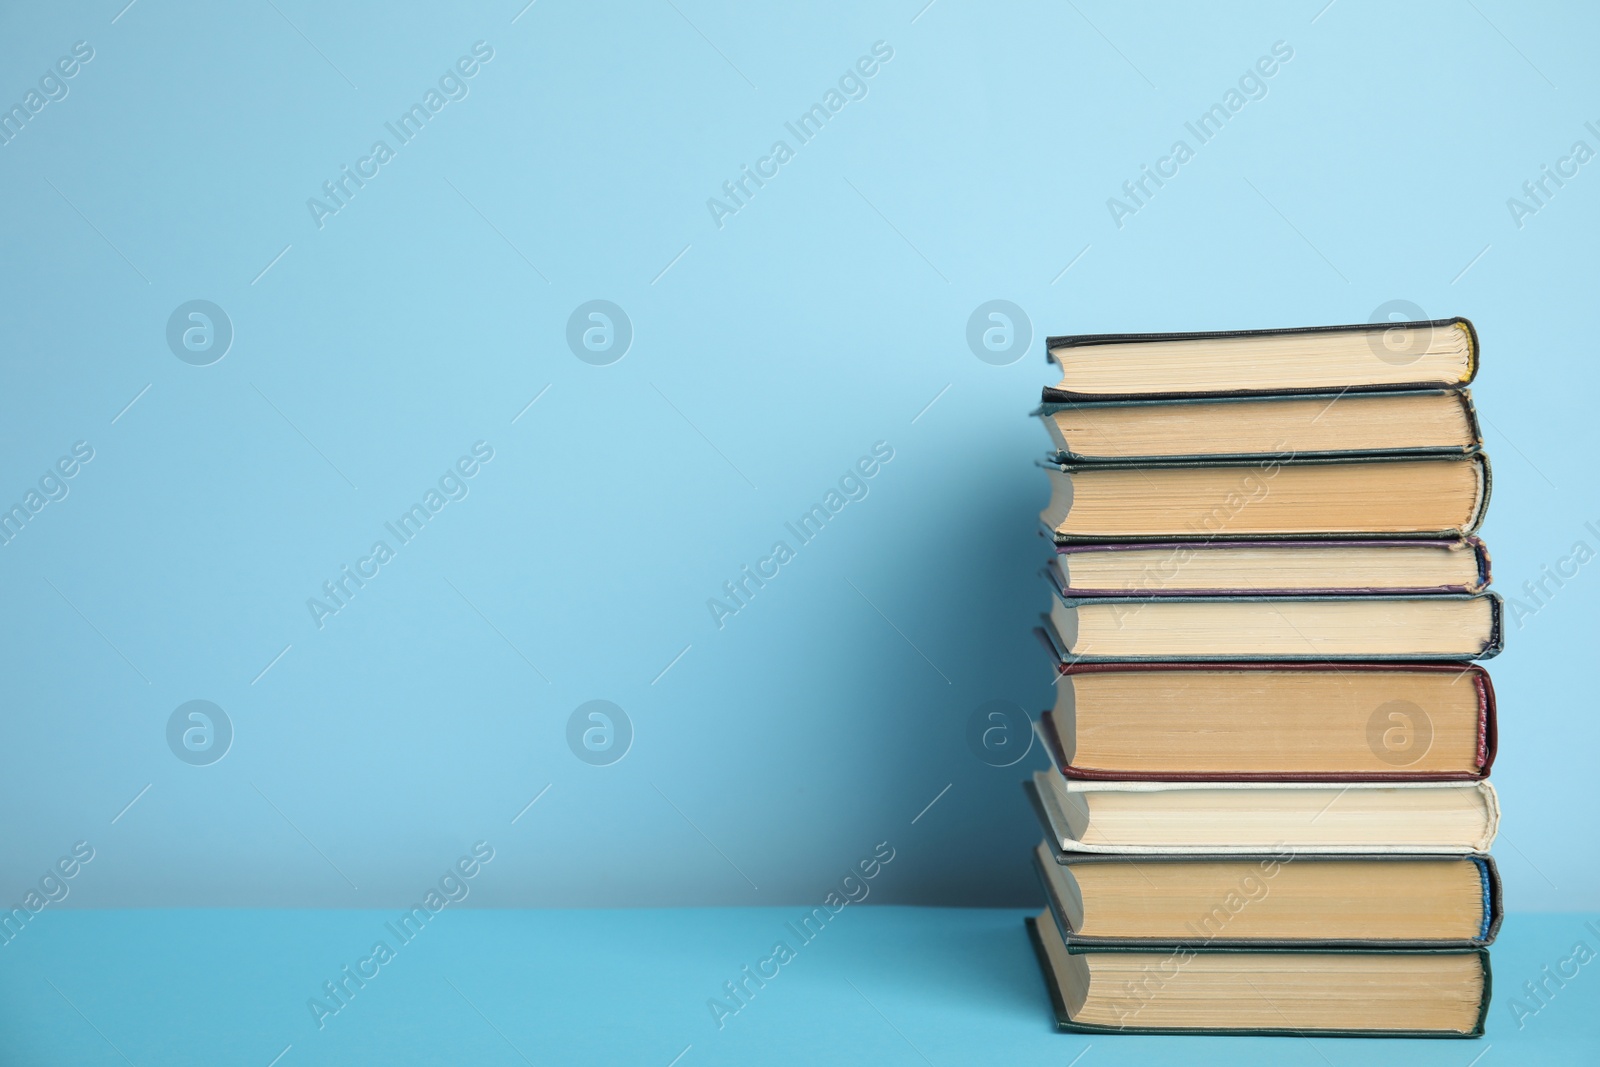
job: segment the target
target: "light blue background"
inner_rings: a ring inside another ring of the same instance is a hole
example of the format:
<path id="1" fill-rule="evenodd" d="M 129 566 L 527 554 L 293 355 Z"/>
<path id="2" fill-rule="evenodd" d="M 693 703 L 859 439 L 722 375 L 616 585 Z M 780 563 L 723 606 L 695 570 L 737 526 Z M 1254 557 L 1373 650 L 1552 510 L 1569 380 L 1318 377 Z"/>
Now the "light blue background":
<path id="1" fill-rule="evenodd" d="M 96 457 L 0 554 L 5 724 L 0 894 L 11 903 L 78 839 L 97 848 L 66 905 L 400 907 L 478 839 L 499 852 L 471 899 L 486 906 L 810 904 L 880 840 L 901 850 L 874 902 L 1021 905 L 1036 900 L 1026 855 L 1037 834 L 1016 783 L 1040 758 L 997 770 L 974 759 L 962 736 L 973 708 L 997 697 L 1036 711 L 1050 699 L 1047 665 L 1029 632 L 1041 603 L 1042 432 L 1025 415 L 1046 380 L 1042 336 L 1059 332 L 1225 328 L 1360 321 L 1394 298 L 1476 321 L 1486 354 L 1475 390 L 1497 476 L 1486 536 L 1508 595 L 1595 533 L 1592 311 L 1600 163 L 1591 163 L 1519 230 L 1505 203 L 1597 121 L 1592 14 L 1503 3 L 1234 5 L 1224 12 L 1112 5 L 832 4 L 786 10 L 663 0 L 605 9 L 557 0 L 421 6 L 111 2 L 12 8 L 0 16 L 0 102 L 10 104 L 79 39 L 96 56 L 0 155 L 5 311 L 0 339 L 0 502 L 10 504 L 79 439 Z M 1597 562 L 1518 627 L 1492 669 L 1501 704 L 1502 866 L 1513 911 L 1600 907 L 1592 829 Z M 480 439 L 495 460 L 320 631 L 304 604 Z M 480 39 L 495 58 L 321 230 L 306 203 Z M 1120 230 L 1105 205 L 1280 40 L 1295 50 L 1268 87 Z M 720 631 L 705 605 L 880 440 L 895 458 Z M 881 39 L 894 58 L 720 230 L 705 204 Z M 163 732 L 172 709 L 193 698 L 219 703 L 237 732 L 226 759 L 198 769 L 173 758 Z M 172 309 L 198 297 L 225 307 L 237 333 L 229 354 L 209 368 L 179 362 L 163 339 Z M 564 741 L 568 715 L 593 698 L 620 704 L 637 732 L 628 757 L 607 768 L 580 763 Z M 624 360 L 601 368 L 576 359 L 563 338 L 572 309 L 597 297 L 625 307 L 636 335 Z M 963 336 L 972 309 L 998 297 L 1026 308 L 1034 333 L 1027 359 L 999 368 L 975 359 Z"/>

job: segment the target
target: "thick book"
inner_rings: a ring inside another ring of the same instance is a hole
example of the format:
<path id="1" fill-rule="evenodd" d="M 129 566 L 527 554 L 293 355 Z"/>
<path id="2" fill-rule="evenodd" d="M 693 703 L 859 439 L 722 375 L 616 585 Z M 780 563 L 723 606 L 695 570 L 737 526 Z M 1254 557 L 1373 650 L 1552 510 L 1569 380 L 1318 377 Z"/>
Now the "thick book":
<path id="1" fill-rule="evenodd" d="M 1216 661 L 1237 660 L 1290 661 L 1415 661 L 1490 659 L 1503 649 L 1502 601 L 1493 592 L 1473 595 L 1265 597 L 1248 595 L 1138 599 L 1053 597 L 1043 631 L 1062 662 Z"/>
<path id="2" fill-rule="evenodd" d="M 1483 949 L 1391 949 L 1384 951 L 1323 950 L 1309 951 L 1172 947 L 1158 949 L 1068 946 L 1049 910 L 1024 920 L 1050 994 L 1059 1030 L 1086 1033 L 1279 1036 L 1481 1037 L 1492 990 L 1488 953 Z"/>
<path id="3" fill-rule="evenodd" d="M 1253 542 L 1077 542 L 1055 545 L 1055 555 L 1046 568 L 1062 597 L 1225 595 L 1244 589 L 1257 596 L 1329 595 L 1367 593 L 1474 593 L 1483 591 L 1491 580 L 1491 564 L 1487 549 L 1477 537 L 1447 540 L 1307 541 Z"/>
<path id="4" fill-rule="evenodd" d="M 1309 459 L 1285 455 L 1269 459 L 1163 462 L 1043 463 L 1051 481 L 1051 499 L 1039 518 L 1055 541 L 1230 541 L 1303 537 L 1320 539 L 1459 538 L 1474 532 L 1483 519 L 1493 482 L 1486 456 L 1480 452 L 1468 455 L 1423 457 L 1371 456 L 1359 459 Z"/>
<path id="5" fill-rule="evenodd" d="M 1034 850 L 1034 867 L 1067 945 L 1143 947 L 1180 944 L 1221 948 L 1464 948 L 1489 945 L 1497 935 L 1502 918 L 1500 878 L 1491 857 L 1297 855 L 1291 851 L 1234 856 L 1139 857 L 1059 851 L 1044 841 Z"/>
<path id="6" fill-rule="evenodd" d="M 1353 392 L 1415 388 L 1456 388 L 1470 383 L 1477 371 L 1479 347 L 1473 324 L 1463 318 L 1428 321 L 1237 331 L 1052 336 L 1046 341 L 1049 359 L 1060 367 L 1061 381 L 1043 391 L 1044 402 L 1200 396 L 1235 396 Z"/>
<path id="7" fill-rule="evenodd" d="M 1422 854 L 1462 855 L 1487 852 L 1498 829 L 1499 809 L 1495 791 L 1489 781 L 1308 783 L 1300 782 L 1176 782 L 1068 780 L 1054 769 L 1035 773 L 1034 779 L 1055 837 L 1051 844 L 1064 851 L 1165 855 L 1178 854 L 1251 854 L 1288 848 L 1298 853 Z"/>
<path id="8" fill-rule="evenodd" d="M 1051 438 L 1060 462 L 1080 462 L 1242 457 L 1290 454 L 1307 457 L 1376 453 L 1407 454 L 1466 454 L 1482 447 L 1483 441 L 1470 395 L 1466 390 L 1422 390 L 1396 393 L 1337 393 L 1325 395 L 1046 404 L 1035 412 Z"/>
<path id="9" fill-rule="evenodd" d="M 1480 667 L 1445 664 L 1160 663 L 1075 664 L 1061 669 L 1053 711 L 1041 713 L 1037 731 L 1058 770 L 1066 777 L 1093 780 L 1239 781 L 1478 780 L 1490 774 L 1497 747 L 1495 697 L 1488 673 Z"/>

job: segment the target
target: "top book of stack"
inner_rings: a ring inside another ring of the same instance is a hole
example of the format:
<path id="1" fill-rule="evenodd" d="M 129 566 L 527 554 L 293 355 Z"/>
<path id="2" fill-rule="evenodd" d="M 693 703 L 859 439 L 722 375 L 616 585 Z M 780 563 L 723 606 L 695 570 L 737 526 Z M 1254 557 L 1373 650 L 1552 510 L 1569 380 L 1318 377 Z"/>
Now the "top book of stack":
<path id="1" fill-rule="evenodd" d="M 1449 390 L 1468 385 L 1478 369 L 1478 340 L 1470 321 L 1459 317 L 1429 321 L 1243 331 L 1053 336 L 1047 339 L 1048 357 L 1062 369 L 1062 381 L 1042 391 L 1045 404 L 1091 401 L 1238 397 L 1426 389 Z"/>

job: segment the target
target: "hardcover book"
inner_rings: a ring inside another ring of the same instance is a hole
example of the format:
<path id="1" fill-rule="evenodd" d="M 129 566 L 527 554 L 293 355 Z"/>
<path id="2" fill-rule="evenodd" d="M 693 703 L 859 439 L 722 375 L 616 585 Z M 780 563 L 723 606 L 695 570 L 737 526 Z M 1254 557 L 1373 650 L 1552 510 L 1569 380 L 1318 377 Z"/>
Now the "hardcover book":
<path id="1" fill-rule="evenodd" d="M 1467 596 L 1377 596 L 1263 597 L 1251 595 L 1133 599 L 1081 598 L 1066 600 L 1056 595 L 1043 629 L 1062 662 L 1274 660 L 1303 661 L 1465 660 L 1494 657 L 1503 647 L 1502 604 L 1496 593 Z"/>
<path id="2" fill-rule="evenodd" d="M 1490 782 L 1353 782 L 1344 784 L 1292 782 L 1177 782 L 1068 780 L 1054 769 L 1035 773 L 1034 782 L 1061 850 L 1158 855 L 1185 854 L 1253 854 L 1288 847 L 1298 853 L 1423 854 L 1461 855 L 1486 852 L 1497 831 L 1500 809 Z"/>
<path id="3" fill-rule="evenodd" d="M 1040 519 L 1056 541 L 1230 541 L 1303 537 L 1358 540 L 1464 537 L 1477 529 L 1487 507 L 1492 484 L 1489 464 L 1482 452 L 1464 456 L 1407 457 L 1373 456 L 1357 459 L 1307 459 L 1284 456 L 1258 461 L 1249 460 L 1070 464 L 1045 463 L 1053 491 Z"/>
<path id="4" fill-rule="evenodd" d="M 1290 851 L 1249 856 L 1138 857 L 1061 852 L 1042 842 L 1034 851 L 1035 870 L 1066 946 L 1145 948 L 1179 945 L 1219 948 L 1374 948 L 1478 948 L 1492 943 L 1502 920 L 1498 871 L 1490 857 L 1365 856 L 1299 856 Z"/>
<path id="5" fill-rule="evenodd" d="M 1064 598 L 1107 596 L 1135 597 L 1228 594 L 1242 589 L 1255 596 L 1456 593 L 1479 593 L 1491 582 L 1490 561 L 1485 544 L 1475 537 L 1449 540 L 1306 541 L 1248 542 L 1067 543 L 1055 545 L 1055 554 L 1047 566 L 1053 583 Z"/>
<path id="6" fill-rule="evenodd" d="M 1050 993 L 1059 1030 L 1084 1033 L 1231 1034 L 1254 1036 L 1480 1037 L 1492 991 L 1488 954 L 1482 949 L 1393 949 L 1386 951 L 1304 951 L 1173 947 L 1154 950 L 1066 945 L 1049 909 L 1025 922 Z"/>
<path id="7" fill-rule="evenodd" d="M 1467 385 L 1477 373 L 1478 339 L 1469 320 L 1457 318 L 1418 322 L 1238 331 L 1053 336 L 1047 339 L 1047 355 L 1062 370 L 1059 384 L 1043 390 L 1044 402 L 1197 396 L 1232 396 L 1455 387 Z"/>
<path id="8" fill-rule="evenodd" d="M 1483 446 L 1475 411 L 1467 390 L 1421 390 L 1396 393 L 1336 393 L 1329 395 L 1048 404 L 1035 411 L 1054 443 L 1058 462 L 1078 462 L 1246 457 L 1290 454 L 1309 457 L 1370 453 L 1413 454 L 1466 454 Z"/>
<path id="9" fill-rule="evenodd" d="M 1057 680 L 1054 710 L 1041 714 L 1037 731 L 1058 770 L 1066 777 L 1093 780 L 1239 781 L 1476 780 L 1489 775 L 1497 745 L 1494 690 L 1483 668 L 1456 664 L 1125 663 L 1067 665 Z"/>

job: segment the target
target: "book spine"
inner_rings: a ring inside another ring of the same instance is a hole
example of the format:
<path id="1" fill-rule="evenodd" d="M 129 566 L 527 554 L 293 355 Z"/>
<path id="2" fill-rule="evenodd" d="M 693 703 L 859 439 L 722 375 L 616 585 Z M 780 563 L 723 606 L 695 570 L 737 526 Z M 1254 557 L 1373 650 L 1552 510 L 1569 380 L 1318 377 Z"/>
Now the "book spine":
<path id="1" fill-rule="evenodd" d="M 1465 418 L 1468 425 L 1470 445 L 1467 451 L 1477 451 L 1482 449 L 1484 442 L 1474 403 L 1468 390 L 1463 388 L 1456 394 L 1463 408 Z"/>
<path id="2" fill-rule="evenodd" d="M 1470 536 L 1465 539 L 1475 552 L 1478 563 L 1478 585 L 1474 592 L 1481 592 L 1492 583 L 1492 559 L 1485 543 L 1476 536 Z"/>
<path id="3" fill-rule="evenodd" d="M 1475 514 L 1460 532 L 1463 537 L 1474 534 L 1481 525 L 1486 515 L 1492 493 L 1493 478 L 1492 469 L 1487 454 L 1481 451 L 1474 454 L 1473 459 L 1479 466 L 1482 488 Z"/>
<path id="4" fill-rule="evenodd" d="M 1488 777 L 1497 752 L 1497 712 L 1494 692 L 1489 674 L 1481 668 L 1473 667 L 1471 671 L 1480 703 L 1480 730 L 1478 756 L 1481 777 Z"/>
<path id="5" fill-rule="evenodd" d="M 1498 655 L 1504 648 L 1503 602 L 1498 593 L 1488 592 L 1479 595 L 1488 600 L 1491 617 L 1490 633 L 1485 645 L 1475 658 L 1488 659 Z"/>

